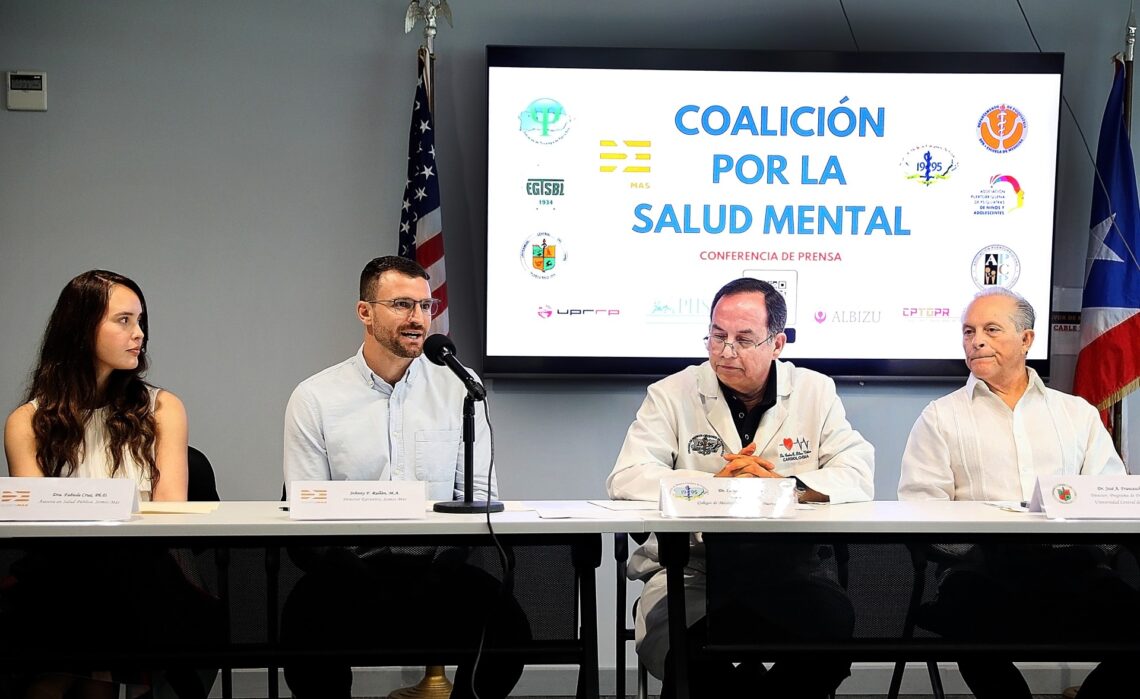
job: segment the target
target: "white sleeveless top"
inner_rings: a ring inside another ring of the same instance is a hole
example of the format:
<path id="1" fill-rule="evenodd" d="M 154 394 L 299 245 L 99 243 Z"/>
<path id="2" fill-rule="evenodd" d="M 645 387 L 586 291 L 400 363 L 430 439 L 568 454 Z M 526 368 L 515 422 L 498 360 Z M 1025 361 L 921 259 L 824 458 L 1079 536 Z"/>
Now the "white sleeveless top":
<path id="1" fill-rule="evenodd" d="M 84 441 L 80 451 L 80 462 L 71 477 L 90 478 L 110 478 L 113 462 L 109 449 L 109 436 L 105 422 L 107 407 L 93 411 L 85 426 Z M 115 478 L 131 478 L 137 483 L 140 501 L 150 501 L 152 485 L 145 469 L 145 465 L 137 463 L 131 453 L 125 449 L 119 469 L 114 475 Z M 148 386 L 150 407 L 153 414 L 159 388 Z"/>

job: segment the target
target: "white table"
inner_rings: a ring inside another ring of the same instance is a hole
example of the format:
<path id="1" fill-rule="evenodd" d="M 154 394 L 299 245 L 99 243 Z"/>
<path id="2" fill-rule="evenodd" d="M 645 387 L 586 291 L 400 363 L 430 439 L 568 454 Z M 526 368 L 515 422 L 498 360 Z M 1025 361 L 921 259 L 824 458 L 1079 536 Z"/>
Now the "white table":
<path id="1" fill-rule="evenodd" d="M 1140 540 L 1140 522 L 1117 520 L 1048 520 L 1042 514 L 1007 511 L 982 502 L 910 502 L 881 501 L 836 505 L 815 505 L 796 511 L 796 518 L 783 520 L 747 520 L 723 518 L 671 519 L 652 513 L 643 513 L 644 531 L 657 533 L 661 561 L 667 572 L 671 648 L 684 648 L 687 624 L 684 600 L 683 571 L 689 557 L 690 533 L 747 533 L 772 539 L 810 541 L 816 543 L 856 542 L 890 542 L 917 543 L 1008 540 L 1056 543 L 1129 542 L 1135 546 Z M 687 699 L 689 695 L 688 669 L 684 653 L 673 653 L 678 699 Z"/>
<path id="2" fill-rule="evenodd" d="M 0 522 L 0 545 L 9 549 L 49 549 L 56 544 L 81 540 L 126 546 L 211 547 L 223 552 L 235 547 L 266 548 L 267 642 L 263 647 L 244 651 L 219 653 L 220 665 L 254 667 L 279 664 L 284 657 L 277 646 L 277 574 L 281 547 L 292 546 L 401 545 L 489 545 L 486 515 L 461 515 L 426 512 L 423 520 L 292 521 L 282 502 L 222 502 L 214 512 L 202 514 L 138 514 L 129 521 L 112 523 L 40 522 Z M 592 509 L 590 518 L 543 519 L 533 510 L 524 510 L 516 503 L 508 503 L 508 511 L 490 515 L 494 532 L 511 545 L 570 545 L 579 582 L 578 601 L 580 608 L 579 637 L 575 645 L 585 696 L 598 697 L 598 640 L 596 596 L 596 570 L 600 563 L 602 533 L 642 530 L 642 513 L 613 511 L 580 502 L 573 506 Z M 276 696 L 276 671 L 270 674 L 270 695 Z"/>

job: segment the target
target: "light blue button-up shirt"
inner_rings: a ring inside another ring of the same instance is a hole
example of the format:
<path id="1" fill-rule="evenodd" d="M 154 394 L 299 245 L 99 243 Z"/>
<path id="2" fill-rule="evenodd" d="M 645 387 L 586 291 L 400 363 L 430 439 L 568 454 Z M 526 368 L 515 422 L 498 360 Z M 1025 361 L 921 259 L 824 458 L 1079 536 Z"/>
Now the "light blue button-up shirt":
<path id="1" fill-rule="evenodd" d="M 286 407 L 284 438 L 284 474 L 286 483 L 297 480 L 425 480 L 430 500 L 462 499 L 464 485 L 462 431 L 462 406 L 466 391 L 461 382 L 445 367 L 434 365 L 422 356 L 412 361 L 404 375 L 394 386 L 369 370 L 361 348 L 356 355 L 305 380 L 295 389 Z M 489 431 L 481 405 L 475 407 L 474 500 L 486 500 L 490 453 Z M 492 498 L 498 492 L 494 479 L 491 484 Z"/>

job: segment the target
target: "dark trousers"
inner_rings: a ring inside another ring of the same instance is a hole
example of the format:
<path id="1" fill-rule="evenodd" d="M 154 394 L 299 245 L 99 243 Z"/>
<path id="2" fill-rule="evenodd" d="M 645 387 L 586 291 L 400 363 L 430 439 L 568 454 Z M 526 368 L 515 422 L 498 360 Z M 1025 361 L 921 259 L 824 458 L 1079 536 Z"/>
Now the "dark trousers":
<path id="1" fill-rule="evenodd" d="M 85 649 L 96 651 L 111 649 L 129 656 L 133 650 L 176 652 L 183 647 L 198 650 L 225 644 L 222 608 L 218 600 L 191 582 L 183 565 L 194 566 L 191 556 L 180 556 L 161 547 L 75 545 L 34 552 L 13 563 L 0 598 L 0 608 L 6 628 L 21 630 L 0 644 L 0 651 L 10 646 L 22 653 L 33 653 L 49 659 L 59 649 L 82 656 Z M 188 668 L 164 669 L 165 680 L 180 698 L 205 699 L 210 690 L 198 671 Z M 111 667 L 60 667 L 51 669 L 78 676 L 89 675 L 92 670 L 110 672 L 113 681 L 137 684 L 151 684 L 152 671 Z M 19 681 L 34 682 L 36 673 Z"/>
<path id="2" fill-rule="evenodd" d="M 763 697 L 773 699 L 821 699 L 834 691 L 850 673 L 850 660 L 804 655 L 779 659 L 767 670 L 760 657 L 753 655 L 738 658 L 704 651 L 707 643 L 770 643 L 782 641 L 821 641 L 850 639 L 854 628 L 854 611 L 851 601 L 838 585 L 825 579 L 802 578 L 777 582 L 758 582 L 748 599 L 738 597 L 710 608 L 709 615 L 690 626 L 687 633 L 690 683 L 690 696 L 694 699 L 722 699 L 726 697 Z M 667 657 L 661 698 L 672 699 L 676 696 L 671 649 Z"/>
<path id="3" fill-rule="evenodd" d="M 285 679 L 296 698 L 345 699 L 351 697 L 352 671 L 348 663 L 337 659 L 335 651 L 353 652 L 439 648 L 471 652 L 459 662 L 452 698 L 472 697 L 472 664 L 481 636 L 485 633 L 485 649 L 525 645 L 531 636 L 527 617 L 511 594 L 500 594 L 500 582 L 484 571 L 462 563 L 443 563 L 422 558 L 388 554 L 365 562 L 348 555 L 325 559 L 302 577 L 288 597 L 282 615 L 282 644 L 287 648 L 321 649 L 332 654 L 285 666 Z M 474 687 L 481 699 L 494 699 L 508 696 L 523 671 L 521 660 L 486 652 L 479 661 Z"/>
<path id="4" fill-rule="evenodd" d="M 943 576 L 936 601 L 923 609 L 918 624 L 951 639 L 1004 642 L 1037 642 L 1134 641 L 1140 633 L 1140 594 L 1107 565 L 1099 548 L 1083 547 L 983 547 L 974 561 L 950 567 Z M 977 699 L 1031 699 L 1030 689 L 1012 661 L 979 657 L 959 660 L 962 677 Z M 1135 694 L 1135 658 L 1106 660 L 1097 666 L 1081 688 L 1078 699 L 1114 699 Z"/>

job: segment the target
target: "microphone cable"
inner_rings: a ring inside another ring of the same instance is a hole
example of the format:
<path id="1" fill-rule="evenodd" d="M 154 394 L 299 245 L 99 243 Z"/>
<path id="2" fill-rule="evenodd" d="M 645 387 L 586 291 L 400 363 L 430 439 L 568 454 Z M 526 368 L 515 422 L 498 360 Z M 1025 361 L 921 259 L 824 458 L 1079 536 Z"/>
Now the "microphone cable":
<path id="1" fill-rule="evenodd" d="M 493 426 L 490 419 L 488 401 L 484 398 L 483 402 L 485 418 L 488 428 L 490 447 L 490 462 L 489 462 L 485 514 L 487 530 L 497 551 L 502 571 L 502 577 L 496 597 L 489 604 L 481 627 L 480 636 L 470 676 L 470 688 L 473 698 L 480 699 L 476 687 L 476 676 L 485 648 L 487 637 L 487 630 L 491 620 L 491 614 L 495 609 L 495 601 L 504 601 L 513 587 L 514 565 L 494 530 L 491 518 L 490 504 L 492 499 L 492 487 L 495 461 L 494 457 L 495 449 Z"/>

